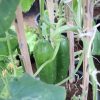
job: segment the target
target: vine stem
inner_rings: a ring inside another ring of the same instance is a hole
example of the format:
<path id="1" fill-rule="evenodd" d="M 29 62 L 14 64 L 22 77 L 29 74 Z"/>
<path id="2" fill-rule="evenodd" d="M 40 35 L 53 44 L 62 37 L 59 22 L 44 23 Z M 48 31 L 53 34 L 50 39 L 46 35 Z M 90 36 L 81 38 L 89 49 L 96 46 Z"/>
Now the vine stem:
<path id="1" fill-rule="evenodd" d="M 11 61 L 12 63 L 13 61 L 14 67 L 14 75 L 16 78 L 16 67 L 14 62 L 12 53 L 11 48 L 10 39 L 9 34 L 10 33 L 6 32 L 6 37 L 8 49 Z"/>
<path id="2" fill-rule="evenodd" d="M 45 0 L 39 0 L 40 10 L 40 17 L 43 17 L 44 13 L 44 6 Z"/>

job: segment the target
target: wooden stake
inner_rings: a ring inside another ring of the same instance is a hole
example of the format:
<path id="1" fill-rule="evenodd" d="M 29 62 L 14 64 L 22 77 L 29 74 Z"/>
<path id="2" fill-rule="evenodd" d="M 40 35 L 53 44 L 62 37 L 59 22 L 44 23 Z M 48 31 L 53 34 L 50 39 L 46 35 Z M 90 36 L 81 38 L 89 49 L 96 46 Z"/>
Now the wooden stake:
<path id="1" fill-rule="evenodd" d="M 73 75 L 74 69 L 75 69 L 75 65 L 74 62 L 75 64 L 74 60 L 75 62 L 74 55 L 74 33 L 72 32 L 68 32 L 69 43 L 70 51 L 70 61 L 69 72 L 69 76 L 73 77 L 70 81 L 69 79 L 70 83 L 71 83 L 75 81 L 75 79 Z"/>
<path id="2" fill-rule="evenodd" d="M 19 44 L 19 49 L 20 47 L 21 54 L 25 69 L 26 73 L 30 74 L 28 75 L 33 75 L 32 66 L 31 65 L 30 58 L 28 50 L 28 48 L 25 36 L 24 28 L 23 21 L 23 17 L 22 12 L 20 7 L 19 5 L 16 12 L 16 16 L 17 22 L 15 26 L 17 31 L 17 35 Z"/>
<path id="3" fill-rule="evenodd" d="M 75 62 L 74 55 L 74 33 L 70 31 L 71 32 L 67 32 L 67 35 L 69 40 L 70 54 L 70 61 L 69 72 L 69 76 L 73 77 L 70 81 L 70 83 L 74 82 L 75 80 L 74 76 L 73 76 L 74 68 L 75 70 L 75 66 L 74 62 L 75 64 L 74 60 Z M 73 23 L 71 19 L 72 17 L 72 15 L 69 8 L 66 6 L 65 11 L 66 18 L 68 21 L 67 23 L 69 26 L 73 26 Z M 70 5 L 72 4 L 71 2 Z"/>
<path id="4" fill-rule="evenodd" d="M 84 14 L 83 12 L 84 16 L 84 29 L 86 29 L 86 32 L 90 32 L 92 28 L 93 18 L 93 0 L 83 0 L 83 4 Z M 83 100 L 87 100 L 88 93 L 89 81 L 89 77 L 88 66 L 88 61 L 87 54 L 86 50 L 85 52 L 86 48 L 88 49 L 89 48 L 85 46 L 87 45 L 84 45 L 84 49 L 85 47 L 84 52 L 83 67 Z M 91 38 L 87 36 L 86 38 L 85 36 L 86 41 L 89 43 Z"/>

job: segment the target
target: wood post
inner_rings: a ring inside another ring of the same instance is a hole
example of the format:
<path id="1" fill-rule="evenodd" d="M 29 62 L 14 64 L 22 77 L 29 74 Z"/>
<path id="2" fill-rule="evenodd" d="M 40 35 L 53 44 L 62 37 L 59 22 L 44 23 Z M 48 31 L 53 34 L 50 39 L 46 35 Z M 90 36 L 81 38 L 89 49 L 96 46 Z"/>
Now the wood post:
<path id="1" fill-rule="evenodd" d="M 83 26 L 84 29 L 86 29 L 86 33 L 90 32 L 92 28 L 93 20 L 93 0 L 83 0 L 83 10 L 84 8 L 83 15 L 84 15 L 83 22 L 84 25 Z M 88 64 L 88 60 L 89 60 L 87 56 L 87 54 L 86 47 L 88 50 L 88 46 L 87 48 L 85 44 L 84 45 L 84 52 L 83 67 L 83 100 L 87 100 L 88 93 L 89 81 L 89 75 Z M 87 36 L 83 38 L 87 39 L 86 40 L 89 45 L 90 41 L 91 38 Z"/>
<path id="2" fill-rule="evenodd" d="M 71 83 L 75 81 L 75 79 L 73 75 L 74 69 L 75 69 L 75 65 L 74 62 L 75 64 L 74 53 L 74 33 L 70 31 L 68 31 L 67 34 L 69 41 L 70 55 L 70 61 L 69 72 L 69 76 L 73 77 L 70 81 L 69 79 L 70 83 Z M 71 19 L 73 17 L 71 13 L 69 8 L 66 6 L 65 9 L 65 13 L 67 21 L 67 23 L 69 26 L 73 26 L 73 23 Z M 72 1 L 71 3 L 68 5 L 72 5 Z"/>
<path id="3" fill-rule="evenodd" d="M 23 21 L 23 17 L 22 13 L 21 8 L 19 5 L 16 12 L 16 15 L 17 23 L 15 23 L 15 28 L 16 26 L 18 40 L 19 44 L 19 49 L 20 47 L 21 54 L 25 69 L 26 73 L 30 74 L 28 75 L 33 75 L 32 66 L 31 65 L 30 58 L 28 50 L 28 48 L 25 35 Z"/>

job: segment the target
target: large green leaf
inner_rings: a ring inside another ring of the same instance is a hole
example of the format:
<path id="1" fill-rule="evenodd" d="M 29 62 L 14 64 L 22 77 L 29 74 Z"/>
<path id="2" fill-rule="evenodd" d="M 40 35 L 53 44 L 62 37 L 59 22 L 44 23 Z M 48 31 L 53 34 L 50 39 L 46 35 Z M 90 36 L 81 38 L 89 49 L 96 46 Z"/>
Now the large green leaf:
<path id="1" fill-rule="evenodd" d="M 7 29 L 8 31 L 8 29 L 11 25 L 13 20 L 15 17 L 15 13 L 17 6 L 19 2 L 19 0 L 0 0 L 0 33 L 2 33 L 6 31 Z"/>
<path id="2" fill-rule="evenodd" d="M 22 11 L 23 10 L 25 12 L 29 11 L 32 5 L 35 1 L 36 0 L 21 0 Z"/>
<path id="3" fill-rule="evenodd" d="M 7 42 L 6 33 L 0 33 L 0 56 L 2 55 L 3 56 L 8 56 L 9 54 L 9 50 L 7 44 Z M 7 30 L 9 31 L 7 31 L 9 35 L 10 44 L 11 48 L 11 52 L 13 53 L 16 49 L 18 45 L 18 42 L 16 32 L 10 29 Z M 2 40 L 2 38 L 3 38 L 3 39 Z M 0 58 L 0 59 L 1 59 L 2 58 Z"/>
<path id="4" fill-rule="evenodd" d="M 100 55 L 100 32 L 98 30 L 97 32 L 94 39 L 93 44 L 92 54 L 95 55 Z"/>
<path id="5" fill-rule="evenodd" d="M 66 93 L 65 89 L 59 86 L 50 85 L 42 82 L 38 80 L 33 79 L 33 78 L 28 75 L 23 75 L 23 77 L 19 78 L 11 79 L 13 80 L 9 82 L 9 95 L 11 96 L 8 96 L 7 100 L 65 100 L 66 94 Z"/>

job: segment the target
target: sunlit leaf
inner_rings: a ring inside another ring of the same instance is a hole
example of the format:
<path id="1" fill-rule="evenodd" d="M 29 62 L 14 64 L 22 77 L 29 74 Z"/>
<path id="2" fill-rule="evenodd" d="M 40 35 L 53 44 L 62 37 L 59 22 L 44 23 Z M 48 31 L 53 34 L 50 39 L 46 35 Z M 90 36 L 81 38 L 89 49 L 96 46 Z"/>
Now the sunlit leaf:
<path id="1" fill-rule="evenodd" d="M 32 5 L 35 1 L 36 0 L 21 0 L 22 11 L 23 10 L 25 12 L 29 11 Z"/>

